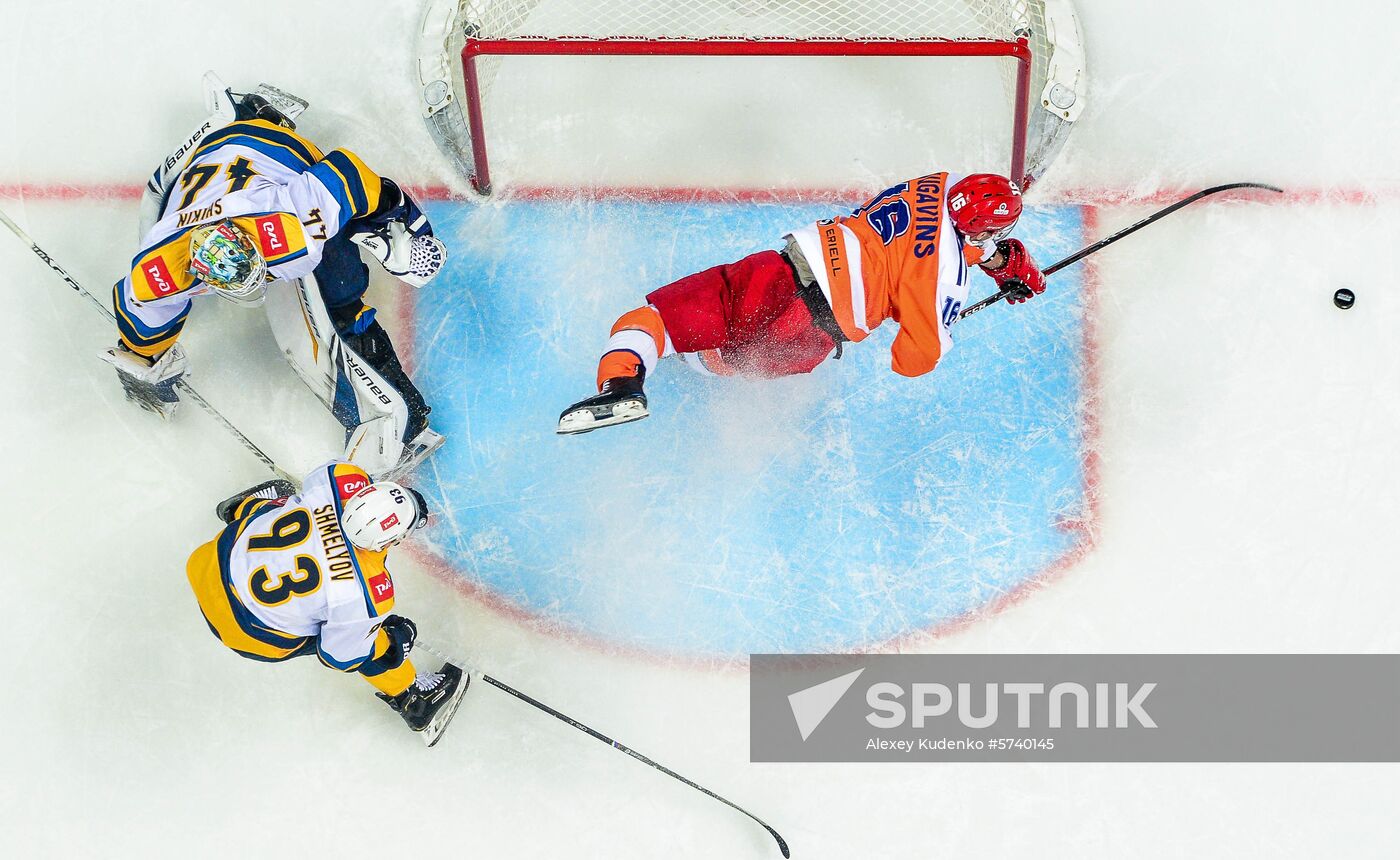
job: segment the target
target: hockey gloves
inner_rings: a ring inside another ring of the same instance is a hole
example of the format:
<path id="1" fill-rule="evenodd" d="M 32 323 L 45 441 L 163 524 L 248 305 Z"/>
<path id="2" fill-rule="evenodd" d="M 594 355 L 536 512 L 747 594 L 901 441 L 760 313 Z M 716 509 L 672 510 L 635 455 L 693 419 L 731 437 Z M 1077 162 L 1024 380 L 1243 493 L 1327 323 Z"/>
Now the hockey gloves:
<path id="1" fill-rule="evenodd" d="M 381 187 L 380 204 L 375 211 L 356 222 L 367 229 L 379 229 L 394 221 L 400 222 L 412 236 L 433 236 L 433 230 L 426 216 L 413 198 L 401 189 L 393 180 L 381 177 Z"/>
<path id="2" fill-rule="evenodd" d="M 385 620 L 381 628 L 389 638 L 390 644 L 389 651 L 379 659 L 382 663 L 393 662 L 391 668 L 397 668 L 407 658 L 415 643 L 417 634 L 416 625 L 408 618 L 397 615 L 389 615 Z"/>
<path id="3" fill-rule="evenodd" d="M 983 269 L 993 279 L 1001 290 L 1008 292 L 1007 301 L 1012 304 L 1018 304 L 1044 292 L 1046 284 L 1044 276 L 1032 259 L 1022 243 L 1015 238 L 997 242 L 997 252 L 1006 260 L 1001 268 L 995 270 Z"/>
<path id="4" fill-rule="evenodd" d="M 392 180 L 381 178 L 381 202 L 375 212 L 351 223 L 349 238 L 373 255 L 389 273 L 412 286 L 421 288 L 436 276 L 446 261 L 446 248 L 433 234 L 432 226 L 416 202 Z"/>
<path id="5" fill-rule="evenodd" d="M 128 400 L 166 419 L 173 415 L 180 402 L 176 387 L 189 371 L 188 361 L 181 345 L 176 343 L 153 361 L 130 351 L 122 344 L 102 354 L 101 358 L 115 367 Z"/>
<path id="6" fill-rule="evenodd" d="M 227 525 L 237 519 L 244 502 L 251 500 L 263 501 L 278 507 L 282 506 L 288 498 L 296 493 L 296 487 L 285 479 L 272 479 L 239 492 L 220 502 L 215 509 L 216 516 Z M 245 510 L 241 512 L 245 517 L 249 511 Z"/>

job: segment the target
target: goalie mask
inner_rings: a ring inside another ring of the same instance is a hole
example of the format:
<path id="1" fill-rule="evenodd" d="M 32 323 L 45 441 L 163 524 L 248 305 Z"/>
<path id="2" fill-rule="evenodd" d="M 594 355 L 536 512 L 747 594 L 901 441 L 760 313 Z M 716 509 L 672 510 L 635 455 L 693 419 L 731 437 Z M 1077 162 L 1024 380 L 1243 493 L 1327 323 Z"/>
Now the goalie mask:
<path id="1" fill-rule="evenodd" d="M 361 490 L 344 503 L 341 520 L 346 537 L 356 548 L 369 551 L 381 551 L 397 544 L 412 532 L 426 525 L 428 514 L 426 502 L 418 492 L 390 481 L 379 481 Z"/>
<path id="2" fill-rule="evenodd" d="M 259 253 L 251 237 L 230 220 L 195 227 L 190 234 L 190 273 L 214 288 L 219 296 L 239 304 L 258 304 L 262 299 L 266 289 L 266 262 Z"/>
<path id="3" fill-rule="evenodd" d="M 995 174 L 974 174 L 965 177 L 950 187 L 948 193 L 948 207 L 951 219 L 958 232 L 969 238 L 987 233 L 989 241 L 999 241 L 1007 237 L 1017 222 L 1022 212 L 1021 192 L 1018 186 L 1005 177 Z"/>

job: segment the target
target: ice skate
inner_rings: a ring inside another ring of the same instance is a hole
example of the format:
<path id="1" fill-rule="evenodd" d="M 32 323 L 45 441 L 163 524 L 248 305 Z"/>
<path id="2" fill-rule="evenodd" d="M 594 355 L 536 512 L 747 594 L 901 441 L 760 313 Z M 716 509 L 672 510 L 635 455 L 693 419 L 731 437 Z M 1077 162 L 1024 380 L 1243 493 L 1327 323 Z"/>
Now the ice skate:
<path id="1" fill-rule="evenodd" d="M 421 734 L 426 745 L 432 747 L 438 742 L 451 721 L 470 682 L 470 676 L 454 665 L 446 663 L 436 672 L 419 673 L 414 682 L 405 692 L 392 697 L 382 693 L 375 694 L 401 715 L 411 730 Z"/>
<path id="2" fill-rule="evenodd" d="M 404 446 L 403 453 L 395 466 L 376 478 L 380 480 L 397 481 L 411 473 L 445 443 L 445 437 L 427 426 Z"/>
<path id="3" fill-rule="evenodd" d="M 561 414 L 556 433 L 564 435 L 582 434 L 598 428 L 640 420 L 648 416 L 647 401 L 643 388 L 644 373 L 639 373 L 635 376 L 611 378 L 605 381 L 599 394 L 574 404 Z"/>

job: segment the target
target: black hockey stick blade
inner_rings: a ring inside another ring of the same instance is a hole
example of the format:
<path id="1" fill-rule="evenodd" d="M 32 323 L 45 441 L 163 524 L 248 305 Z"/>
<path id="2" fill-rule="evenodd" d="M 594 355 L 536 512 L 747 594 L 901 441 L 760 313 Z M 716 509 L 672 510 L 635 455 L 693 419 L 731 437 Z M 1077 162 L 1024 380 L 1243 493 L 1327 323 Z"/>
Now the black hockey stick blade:
<path id="1" fill-rule="evenodd" d="M 1107 237 L 1096 242 L 1041 270 L 1046 277 L 1080 260 L 1164 217 L 1203 198 L 1223 192 L 1244 189 L 1263 190 L 1283 194 L 1283 189 L 1269 184 L 1250 182 L 1238 182 L 1211 187 L 1188 196 Z M 1010 296 L 1013 290 L 1002 290 L 962 310 L 957 319 L 963 319 Z"/>
<path id="2" fill-rule="evenodd" d="M 790 858 L 791 854 L 787 843 L 775 829 L 743 808 L 725 798 L 586 725 L 486 674 L 481 674 L 483 680 L 518 699 L 539 709 L 583 732 L 691 787 L 743 814 L 764 828 L 776 842 L 783 858 Z"/>

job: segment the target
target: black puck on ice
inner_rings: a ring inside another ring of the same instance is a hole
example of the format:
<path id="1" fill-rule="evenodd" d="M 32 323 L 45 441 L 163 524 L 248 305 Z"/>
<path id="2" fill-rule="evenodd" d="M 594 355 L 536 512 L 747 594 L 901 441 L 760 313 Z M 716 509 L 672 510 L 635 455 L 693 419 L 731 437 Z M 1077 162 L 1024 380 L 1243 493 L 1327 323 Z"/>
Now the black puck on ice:
<path id="1" fill-rule="evenodd" d="M 1355 301 L 1355 296 L 1352 290 L 1345 288 L 1340 288 L 1335 291 L 1333 299 L 1335 305 L 1340 309 L 1348 309 L 1352 307 Z"/>

